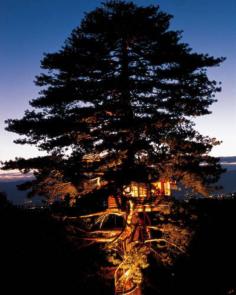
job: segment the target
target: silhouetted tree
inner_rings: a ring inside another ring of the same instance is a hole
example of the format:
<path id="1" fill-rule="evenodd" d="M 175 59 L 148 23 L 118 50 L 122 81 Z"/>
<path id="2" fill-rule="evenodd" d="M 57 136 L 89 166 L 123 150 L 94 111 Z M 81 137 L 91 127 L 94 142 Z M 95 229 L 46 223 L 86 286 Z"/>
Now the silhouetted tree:
<path id="1" fill-rule="evenodd" d="M 74 30 L 60 51 L 44 55 L 41 65 L 45 72 L 36 77 L 35 83 L 42 88 L 38 97 L 29 102 L 33 110 L 27 110 L 23 118 L 7 120 L 7 130 L 23 136 L 14 142 L 21 144 L 32 144 L 47 152 L 49 156 L 27 160 L 19 159 L 5 163 L 5 169 L 18 168 L 24 171 L 36 169 L 36 178 L 53 173 L 60 173 L 66 182 L 70 181 L 78 188 L 85 179 L 102 174 L 102 180 L 110 190 L 118 190 L 124 185 L 133 180 L 148 181 L 162 177 L 172 177 L 199 192 L 206 193 L 206 184 L 215 182 L 221 171 L 218 160 L 208 155 L 217 140 L 200 135 L 194 128 L 193 118 L 211 113 L 208 108 L 215 100 L 214 96 L 220 89 L 215 81 L 209 80 L 205 71 L 209 67 L 218 66 L 224 58 L 215 58 L 206 54 L 195 53 L 187 44 L 181 42 L 181 32 L 169 29 L 171 15 L 160 11 L 158 6 L 140 7 L 131 2 L 117 1 L 109 1 L 85 16 L 79 27 Z M 95 157 L 100 154 L 99 159 L 88 164 L 83 159 L 89 155 Z"/>
<path id="2" fill-rule="evenodd" d="M 119 1 L 109 1 L 86 15 L 79 27 L 74 30 L 59 52 L 46 54 L 42 61 L 42 68 L 47 71 L 36 77 L 36 85 L 42 87 L 39 97 L 30 101 L 33 111 L 26 111 L 23 119 L 9 119 L 7 130 L 23 136 L 15 142 L 21 144 L 32 144 L 47 152 L 48 156 L 29 159 L 18 159 L 5 163 L 5 169 L 17 168 L 25 172 L 33 169 L 37 179 L 24 186 L 33 186 L 33 191 L 40 191 L 50 195 L 68 194 L 75 197 L 79 194 L 87 195 L 96 190 L 101 189 L 109 195 L 121 196 L 124 186 L 132 182 L 151 183 L 160 179 L 172 178 L 199 193 L 207 194 L 208 186 L 216 181 L 222 171 L 217 159 L 208 155 L 213 146 L 219 143 L 216 139 L 203 136 L 194 129 L 193 119 L 198 116 L 210 114 L 209 107 L 215 100 L 214 96 L 220 89 L 216 81 L 209 80 L 206 73 L 208 67 L 218 66 L 224 59 L 196 53 L 186 44 L 181 42 L 181 32 L 169 30 L 170 15 L 160 11 L 158 6 L 140 7 L 131 2 Z M 115 250 L 115 256 L 111 257 L 112 263 L 119 264 L 115 273 L 116 290 L 141 291 L 142 269 L 148 267 L 147 258 L 152 249 L 165 263 L 170 263 L 169 248 L 184 252 L 190 235 L 189 231 L 172 220 L 171 206 L 153 202 L 151 198 L 144 206 L 143 200 L 126 196 L 119 208 L 89 214 L 83 218 L 99 216 L 94 223 L 102 225 L 110 215 L 118 215 L 124 219 L 124 229 L 105 231 L 93 231 L 88 239 L 101 242 L 113 241 L 109 250 Z M 158 212 L 159 226 L 152 225 L 153 220 L 147 215 L 149 211 Z M 161 248 L 166 251 L 161 257 Z M 120 259 L 116 258 L 119 252 Z"/>

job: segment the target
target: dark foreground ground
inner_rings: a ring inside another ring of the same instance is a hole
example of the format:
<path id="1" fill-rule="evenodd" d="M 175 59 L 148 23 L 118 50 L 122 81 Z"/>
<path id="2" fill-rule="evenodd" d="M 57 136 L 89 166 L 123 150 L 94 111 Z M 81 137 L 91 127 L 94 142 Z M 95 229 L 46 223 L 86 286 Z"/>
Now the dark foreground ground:
<path id="1" fill-rule="evenodd" d="M 40 292 L 44 294 L 55 294 L 59 292 L 67 295 L 74 294 L 113 294 L 112 281 L 104 280 L 100 268 L 106 259 L 96 245 L 78 250 L 78 240 L 75 244 L 68 236 L 64 223 L 51 218 L 50 212 L 30 210 L 26 211 L 13 208 L 0 209 L 0 267 L 1 271 L 0 278 L 0 294 L 10 294 L 14 293 L 33 294 Z M 144 295 L 174 295 L 178 294 L 185 295 L 217 295 L 236 294 L 236 244 L 235 240 L 236 208 L 236 199 L 228 200 L 199 200 L 192 203 L 196 210 L 198 217 L 197 232 L 190 246 L 188 257 L 181 257 L 171 270 L 151 262 L 151 266 L 145 273 Z"/>

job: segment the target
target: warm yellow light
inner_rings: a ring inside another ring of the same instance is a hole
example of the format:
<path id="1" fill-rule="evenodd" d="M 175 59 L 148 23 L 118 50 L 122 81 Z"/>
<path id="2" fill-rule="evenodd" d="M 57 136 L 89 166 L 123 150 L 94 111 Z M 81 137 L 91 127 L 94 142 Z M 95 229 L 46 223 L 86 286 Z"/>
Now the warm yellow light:
<path id="1" fill-rule="evenodd" d="M 159 181 L 152 183 L 152 184 L 157 192 L 161 195 L 163 195 L 170 196 L 171 194 L 171 188 L 170 181 Z"/>
<path id="2" fill-rule="evenodd" d="M 124 189 L 124 193 L 130 196 L 135 197 L 141 197 L 139 198 L 147 197 L 148 192 L 147 187 L 145 183 L 141 183 L 131 182 L 131 184 L 130 185 L 125 187 Z"/>
<path id="3" fill-rule="evenodd" d="M 166 196 L 170 196 L 171 194 L 170 182 L 168 181 L 166 182 L 164 182 L 164 193 Z"/>
<path id="4" fill-rule="evenodd" d="M 129 276 L 130 272 L 130 270 L 127 270 L 124 274 L 125 277 L 127 278 Z"/>

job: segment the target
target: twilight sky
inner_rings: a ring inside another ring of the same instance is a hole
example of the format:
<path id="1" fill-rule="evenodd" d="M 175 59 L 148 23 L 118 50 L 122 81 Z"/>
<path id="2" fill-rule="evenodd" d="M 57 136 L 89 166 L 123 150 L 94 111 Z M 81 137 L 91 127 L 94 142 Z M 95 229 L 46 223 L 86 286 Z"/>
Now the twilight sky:
<path id="1" fill-rule="evenodd" d="M 54 52 L 60 49 L 64 41 L 75 27 L 79 25 L 85 11 L 89 11 L 98 6 L 102 2 L 94 0 L 0 0 L 0 135 L 0 160 L 8 160 L 16 157 L 30 157 L 40 154 L 34 147 L 17 145 L 12 142 L 17 136 L 4 130 L 4 120 L 11 118 L 20 118 L 28 107 L 28 101 L 37 96 L 38 89 L 33 82 L 35 75 L 40 73 L 40 61 L 44 52 Z M 208 72 L 211 79 L 222 81 L 223 91 L 217 95 L 218 102 L 211 107 L 213 114 L 197 119 L 196 128 L 203 134 L 222 140 L 222 144 L 213 150 L 212 155 L 217 156 L 231 156 L 236 155 L 236 22 L 235 18 L 236 12 L 236 0 L 161 0 L 157 1 L 151 0 L 135 0 L 134 2 L 140 5 L 159 4 L 162 10 L 174 15 L 170 29 L 183 30 L 183 41 L 188 43 L 198 53 L 208 53 L 216 57 L 224 56 L 228 59 L 219 67 L 213 68 Z"/>

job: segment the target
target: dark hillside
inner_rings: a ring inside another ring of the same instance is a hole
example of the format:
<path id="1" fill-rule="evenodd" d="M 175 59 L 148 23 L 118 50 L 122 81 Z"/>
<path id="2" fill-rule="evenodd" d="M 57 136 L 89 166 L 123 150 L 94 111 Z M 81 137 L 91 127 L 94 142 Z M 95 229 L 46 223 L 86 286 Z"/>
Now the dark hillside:
<path id="1" fill-rule="evenodd" d="M 98 270 L 100 259 L 102 259 L 96 246 L 77 251 L 67 239 L 66 232 L 63 224 L 57 222 L 52 219 L 48 213 L 32 211 L 24 211 L 12 209 L 7 212 L 0 214 L 0 221 L 1 241 L 0 245 L 1 257 L 1 288 L 6 287 L 9 293 L 17 286 L 17 292 L 41 291 L 45 294 L 52 290 L 53 294 L 66 290 L 66 294 L 92 294 L 95 290 L 99 289 L 102 294 L 110 294 L 107 287 L 96 274 Z"/>
<path id="2" fill-rule="evenodd" d="M 188 295 L 217 295 L 236 294 L 236 277 L 235 273 L 236 257 L 236 242 L 235 238 L 236 226 L 236 199 L 226 199 L 220 200 L 206 199 L 196 200 L 191 201 L 191 206 L 198 215 L 196 233 L 190 247 L 189 252 L 187 257 L 181 257 L 174 267 L 168 270 L 154 264 L 152 269 L 150 269 L 147 278 L 145 295 L 171 295 L 175 294 Z"/>
<path id="3" fill-rule="evenodd" d="M 68 295 L 75 293 L 80 294 L 113 294 L 112 283 L 102 278 L 100 267 L 105 261 L 102 253 L 96 245 L 78 250 L 78 242 L 71 242 L 66 229 L 66 222 L 58 221 L 52 218 L 49 212 L 30 210 L 26 211 L 10 208 L 0 211 L 0 223 L 1 241 L 0 245 L 1 257 L 1 287 L 6 287 L 10 292 L 17 286 L 17 292 L 27 292 L 36 289 L 46 293 L 50 290 L 55 294 L 65 288 Z M 191 244 L 188 256 L 180 258 L 174 267 L 170 269 L 163 268 L 150 260 L 151 266 L 145 273 L 144 295 L 173 295 L 177 294 L 186 295 L 220 295 L 235 294 L 235 252 L 236 248 L 235 235 L 235 221 L 236 199 L 208 200 L 195 200 L 187 204 L 198 216 L 196 234 Z"/>

